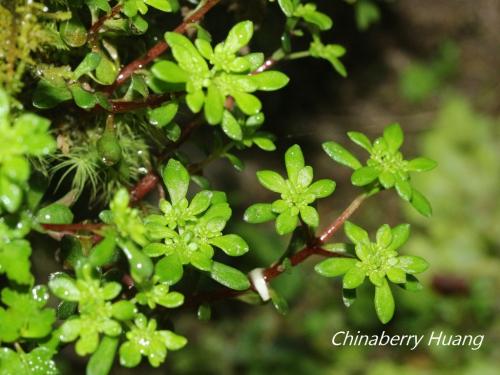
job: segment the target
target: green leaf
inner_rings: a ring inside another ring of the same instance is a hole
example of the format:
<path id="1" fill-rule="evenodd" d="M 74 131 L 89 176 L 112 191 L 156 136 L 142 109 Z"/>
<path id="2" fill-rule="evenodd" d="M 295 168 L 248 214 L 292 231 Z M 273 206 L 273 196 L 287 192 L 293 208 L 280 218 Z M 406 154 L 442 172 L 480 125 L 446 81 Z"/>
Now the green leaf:
<path id="1" fill-rule="evenodd" d="M 278 234 L 283 235 L 284 235 L 291 232 L 297 227 L 298 221 L 298 216 L 296 215 L 291 214 L 290 210 L 287 210 L 281 213 L 280 213 L 276 220 L 276 230 Z"/>
<path id="2" fill-rule="evenodd" d="M 257 74 L 251 76 L 252 81 L 258 86 L 259 90 L 266 91 L 273 91 L 278 90 L 282 88 L 288 84 L 289 78 L 285 74 L 278 71 L 267 71 Z"/>
<path id="3" fill-rule="evenodd" d="M 62 102 L 67 101 L 72 99 L 72 95 L 70 90 L 66 86 L 65 82 L 50 82 L 46 80 L 42 79 L 38 83 L 36 88 L 33 94 L 33 104 L 36 108 L 43 109 L 53 108 L 57 105 Z"/>
<path id="4" fill-rule="evenodd" d="M 406 201 L 410 201 L 412 196 L 412 188 L 409 182 L 405 180 L 400 179 L 396 181 L 396 183 L 395 187 L 399 196 Z"/>
<path id="5" fill-rule="evenodd" d="M 74 100 L 77 106 L 84 109 L 89 109 L 94 107 L 97 103 L 96 97 L 92 93 L 87 91 L 82 88 L 77 84 L 70 86 L 70 90 L 72 94 Z"/>
<path id="6" fill-rule="evenodd" d="M 285 156 L 285 164 L 288 176 L 290 180 L 293 184 L 297 184 L 299 173 L 305 165 L 304 158 L 302 151 L 299 145 L 296 144 L 287 149 Z"/>
<path id="7" fill-rule="evenodd" d="M 104 85 L 111 85 L 115 80 L 118 74 L 118 66 L 105 56 L 102 57 L 95 71 L 98 82 Z"/>
<path id="8" fill-rule="evenodd" d="M 353 223 L 349 221 L 346 221 L 344 225 L 344 230 L 347 236 L 353 243 L 358 244 L 368 243 L 369 241 L 369 237 L 367 231 L 366 231 L 360 227 Z"/>
<path id="9" fill-rule="evenodd" d="M 272 209 L 272 204 L 258 203 L 247 208 L 244 214 L 244 219 L 246 222 L 254 224 L 266 222 L 274 219 L 275 215 Z"/>
<path id="10" fill-rule="evenodd" d="M 58 203 L 54 203 L 39 210 L 36 217 L 37 221 L 42 224 L 71 224 L 74 217 L 70 209 L 66 206 L 62 204 Z"/>
<path id="11" fill-rule="evenodd" d="M 240 271 L 232 267 L 214 261 L 211 268 L 210 275 L 212 279 L 225 286 L 231 289 L 238 290 L 245 290 L 250 287 L 250 283 L 246 275 Z"/>
<path id="12" fill-rule="evenodd" d="M 222 128 L 225 134 L 230 138 L 234 140 L 242 140 L 243 136 L 242 128 L 238 122 L 232 114 L 228 111 L 224 111 L 222 119 Z"/>
<path id="13" fill-rule="evenodd" d="M 293 14 L 295 7 L 293 2 L 291 1 L 293 0 L 278 0 L 278 3 L 282 11 L 287 17 L 291 17 Z"/>
<path id="14" fill-rule="evenodd" d="M 213 238 L 209 240 L 210 244 L 214 245 L 224 251 L 227 255 L 234 256 L 239 256 L 245 254 L 249 249 L 248 244 L 240 236 L 233 234 L 224 235 L 219 237 Z"/>
<path id="15" fill-rule="evenodd" d="M 396 180 L 394 174 L 388 171 L 382 171 L 379 176 L 379 180 L 382 185 L 385 189 L 389 189 L 389 188 L 393 187 Z"/>
<path id="16" fill-rule="evenodd" d="M 176 204 L 186 197 L 189 185 L 189 174 L 185 167 L 178 161 L 174 159 L 170 159 L 168 163 L 163 172 L 163 179 L 168 191 L 172 204 Z"/>
<path id="17" fill-rule="evenodd" d="M 386 248 L 391 244 L 392 240 L 392 233 L 391 229 L 388 224 L 384 224 L 377 230 L 376 237 L 376 243 L 382 248 Z"/>
<path id="18" fill-rule="evenodd" d="M 183 267 L 178 255 L 176 253 L 169 255 L 167 255 L 158 262 L 155 267 L 155 275 L 159 277 L 159 281 L 168 285 L 172 285 L 178 282 L 182 278 L 183 274 Z"/>
<path id="19" fill-rule="evenodd" d="M 308 194 L 312 194 L 314 195 L 316 199 L 323 198 L 330 196 L 335 190 L 336 184 L 333 180 L 327 179 L 322 179 L 317 181 L 310 185 L 306 192 Z"/>
<path id="20" fill-rule="evenodd" d="M 323 276 L 328 277 L 334 277 L 342 275 L 349 271 L 353 267 L 354 267 L 357 261 L 355 259 L 347 258 L 331 258 L 326 260 L 325 260 L 320 263 L 316 264 L 315 268 L 314 268 L 316 272 Z"/>
<path id="21" fill-rule="evenodd" d="M 77 80 L 82 76 L 91 72 L 95 70 L 99 64 L 101 60 L 101 55 L 97 53 L 93 52 L 89 52 L 84 58 L 74 71 L 73 74 L 74 79 Z"/>
<path id="22" fill-rule="evenodd" d="M 231 93 L 235 100 L 238 106 L 245 114 L 250 116 L 258 114 L 262 110 L 262 105 L 259 99 L 254 95 L 239 91 L 235 91 Z"/>
<path id="23" fill-rule="evenodd" d="M 92 248 L 91 252 L 88 259 L 89 263 L 95 267 L 100 267 L 109 264 L 115 258 L 116 252 L 116 234 L 113 232 L 109 232 L 104 239 L 99 242 L 96 246 Z"/>
<path id="24" fill-rule="evenodd" d="M 386 127 L 383 132 L 383 137 L 387 144 L 390 150 L 394 152 L 398 150 L 402 144 L 404 139 L 404 135 L 402 130 L 399 124 L 395 123 Z"/>
<path id="25" fill-rule="evenodd" d="M 408 165 L 408 169 L 409 171 L 422 172 L 429 171 L 433 169 L 437 166 L 437 163 L 433 160 L 423 157 L 419 157 L 409 161 Z"/>
<path id="26" fill-rule="evenodd" d="M 276 147 L 273 141 L 270 137 L 262 136 L 253 136 L 252 140 L 259 148 L 265 151 L 272 151 L 276 150 Z"/>
<path id="27" fill-rule="evenodd" d="M 392 267 L 387 270 L 387 276 L 391 282 L 399 284 L 403 284 L 406 283 L 406 273 L 401 269 L 396 267 Z"/>
<path id="28" fill-rule="evenodd" d="M 144 3 L 152 7 L 162 11 L 165 12 L 173 12 L 177 10 L 178 9 L 178 5 L 177 0 L 144 0 Z"/>
<path id="29" fill-rule="evenodd" d="M 152 74 L 159 79 L 167 82 L 176 83 L 183 83 L 187 81 L 189 77 L 188 73 L 173 62 L 164 60 L 159 62 L 155 63 L 151 69 Z"/>
<path id="30" fill-rule="evenodd" d="M 432 215 L 432 209 L 430 204 L 428 200 L 418 191 L 414 189 L 413 189 L 412 193 L 412 197 L 410 202 L 415 209 L 424 216 L 429 217 Z"/>
<path id="31" fill-rule="evenodd" d="M 413 256 L 407 255 L 409 256 L 402 256 L 398 257 L 399 262 L 397 267 L 401 268 L 404 272 L 411 274 L 415 274 L 423 272 L 427 270 L 429 266 L 428 262 L 424 259 L 418 256 Z"/>
<path id="32" fill-rule="evenodd" d="M 355 186 L 363 186 L 367 185 L 375 180 L 379 175 L 379 171 L 373 167 L 366 166 L 355 170 L 351 177 L 351 183 Z"/>
<path id="33" fill-rule="evenodd" d="M 183 35 L 173 32 L 167 32 L 165 35 L 165 40 L 171 48 L 175 59 L 176 59 L 179 64 L 180 68 L 187 72 L 202 74 L 208 72 L 208 67 L 206 62 L 189 39 Z"/>
<path id="34" fill-rule="evenodd" d="M 303 18 L 304 20 L 317 26 L 321 30 L 327 30 L 331 28 L 333 23 L 330 17 L 325 14 L 320 12 L 316 10 L 316 4 L 310 3 L 306 4 L 299 4 L 294 11 L 294 16 Z"/>
<path id="35" fill-rule="evenodd" d="M 143 282 L 148 279 L 153 273 L 154 265 L 150 258 L 136 248 L 134 244 L 130 241 L 127 241 L 120 244 L 120 246 L 126 257 L 129 263 L 131 276 L 137 282 Z"/>
<path id="36" fill-rule="evenodd" d="M 348 151 L 340 145 L 338 143 L 330 141 L 331 142 L 326 142 L 322 144 L 323 149 L 327 154 L 331 158 L 337 162 L 350 168 L 356 170 L 362 166 L 358 159 Z"/>
<path id="37" fill-rule="evenodd" d="M 234 53 L 238 52 L 241 48 L 247 45 L 251 39 L 253 35 L 253 23 L 250 21 L 242 21 L 233 26 L 229 32 L 227 37 L 224 43 L 224 48 L 227 52 Z"/>
<path id="38" fill-rule="evenodd" d="M 208 88 L 206 97 L 205 102 L 204 111 L 205 117 L 208 123 L 212 125 L 219 124 L 222 120 L 223 115 L 224 111 L 224 98 L 222 94 L 215 84 L 211 84 Z"/>
<path id="39" fill-rule="evenodd" d="M 270 170 L 257 171 L 257 177 L 260 183 L 266 188 L 274 192 L 279 193 L 283 192 L 287 188 L 286 183 L 282 176 L 275 172 Z"/>
<path id="40" fill-rule="evenodd" d="M 273 289 L 270 290 L 270 295 L 272 303 L 274 307 L 279 313 L 283 315 L 287 315 L 289 310 L 289 308 L 288 304 L 286 300 L 282 295 L 278 293 Z"/>
<path id="41" fill-rule="evenodd" d="M 30 263 L 29 258 L 31 254 L 31 247 L 29 242 L 25 240 L 15 240 L 0 246 L 0 274 L 5 273 L 9 279 L 21 284 L 28 284 L 32 282 L 33 278 L 30 272 Z"/>
<path id="42" fill-rule="evenodd" d="M 315 208 L 310 206 L 305 206 L 300 208 L 300 215 L 303 221 L 308 225 L 315 228 L 319 225 L 319 215 Z"/>
<path id="43" fill-rule="evenodd" d="M 201 89 L 187 94 L 186 97 L 186 102 L 188 106 L 193 113 L 198 113 L 201 109 L 205 100 L 205 95 Z"/>
<path id="44" fill-rule="evenodd" d="M 135 306 L 131 301 L 126 300 L 122 300 L 113 304 L 111 309 L 112 315 L 116 319 L 124 321 L 133 319 L 135 315 L 137 312 L 137 310 Z"/>
<path id="45" fill-rule="evenodd" d="M 48 285 L 52 293 L 59 298 L 66 301 L 75 302 L 79 301 L 81 294 L 74 280 L 68 276 L 62 273 L 58 273 L 51 275 Z"/>
<path id="46" fill-rule="evenodd" d="M 189 206 L 189 210 L 192 214 L 196 215 L 201 213 L 205 211 L 209 208 L 210 205 L 212 200 L 213 194 L 211 191 L 202 191 L 198 193 L 197 193 L 192 200 Z"/>
<path id="47" fill-rule="evenodd" d="M 172 122 L 176 115 L 178 110 L 179 106 L 177 102 L 171 101 L 157 108 L 148 111 L 148 119 L 150 124 L 155 126 L 162 127 Z"/>
<path id="48" fill-rule="evenodd" d="M 72 14 L 71 19 L 61 23 L 59 32 L 61 37 L 68 46 L 75 48 L 82 47 L 87 41 L 87 30 L 76 12 Z"/>
<path id="49" fill-rule="evenodd" d="M 351 267 L 345 274 L 343 278 L 343 288 L 346 289 L 354 289 L 361 285 L 364 282 L 365 278 L 365 272 L 359 267 L 355 265 L 355 266 Z"/>
<path id="50" fill-rule="evenodd" d="M 392 229 L 392 241 L 389 247 L 389 249 L 394 251 L 404 245 L 408 239 L 410 234 L 410 225 L 408 224 L 400 224 L 393 228 Z"/>
<path id="51" fill-rule="evenodd" d="M 371 142 L 366 135 L 360 132 L 352 131 L 351 131 L 347 133 L 348 137 L 355 143 L 367 151 L 370 152 L 372 151 L 372 144 Z"/>
<path id="52" fill-rule="evenodd" d="M 111 371 L 118 346 L 119 342 L 119 337 L 112 337 L 104 335 L 96 351 L 91 356 L 86 368 L 86 375 L 107 375 Z"/>
<path id="53" fill-rule="evenodd" d="M 391 320 L 394 314 L 395 306 L 394 299 L 389 285 L 386 279 L 384 279 L 382 285 L 375 287 L 375 296 L 374 300 L 376 312 L 378 317 L 381 322 L 385 324 Z"/>

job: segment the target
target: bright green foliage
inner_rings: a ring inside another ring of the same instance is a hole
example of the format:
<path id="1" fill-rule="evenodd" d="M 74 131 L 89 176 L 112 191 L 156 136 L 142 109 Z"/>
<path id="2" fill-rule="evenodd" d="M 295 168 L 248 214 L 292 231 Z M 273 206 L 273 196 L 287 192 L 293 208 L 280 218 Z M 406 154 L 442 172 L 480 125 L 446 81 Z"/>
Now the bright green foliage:
<path id="1" fill-rule="evenodd" d="M 310 46 L 309 51 L 312 57 L 325 59 L 325 60 L 329 61 L 334 68 L 341 76 L 345 77 L 347 76 L 347 72 L 343 64 L 339 59 L 341 57 L 345 54 L 346 50 L 343 46 L 336 44 L 332 44 L 324 45 L 319 38 L 315 38 L 313 42 L 311 42 Z"/>
<path id="2" fill-rule="evenodd" d="M 47 133 L 50 123 L 49 121 L 33 114 L 23 114 L 16 118 L 11 118 L 9 107 L 10 104 L 6 93 L 0 89 L 0 133 L 2 136 L 0 139 L 0 213 L 5 210 L 11 213 L 17 211 L 22 202 L 23 196 L 23 192 L 27 187 L 26 183 L 30 175 L 30 166 L 28 161 L 24 156 L 41 156 L 49 154 L 55 147 L 55 143 L 51 136 Z"/>
<path id="3" fill-rule="evenodd" d="M 52 358 L 54 351 L 44 347 L 38 347 L 27 353 L 19 353 L 7 348 L 2 347 L 0 350 L 0 375 L 8 375 L 12 374 L 27 375 L 56 375 L 60 374 Z"/>
<path id="4" fill-rule="evenodd" d="M 123 9 L 124 13 L 129 17 L 134 17 L 139 12 L 144 15 L 148 10 L 148 6 L 155 8 L 164 12 L 173 12 L 177 10 L 179 6 L 177 0 L 122 0 L 121 2 L 124 4 Z"/>
<path id="5" fill-rule="evenodd" d="M 200 270 L 210 272 L 213 264 L 214 247 L 218 248 L 230 256 L 239 256 L 245 254 L 249 249 L 247 244 L 240 236 L 233 234 L 223 234 L 222 232 L 231 215 L 231 210 L 223 193 L 211 191 L 202 191 L 196 194 L 190 202 L 186 198 L 189 185 L 189 175 L 183 164 L 171 158 L 164 170 L 163 177 L 171 201 L 162 200 L 159 205 L 164 215 L 149 215 L 145 221 L 149 236 L 154 242 L 162 239 L 163 243 L 152 242 L 144 248 L 144 252 L 151 257 L 164 256 L 156 265 L 155 272 L 161 281 L 170 284 L 176 283 L 182 276 L 182 265 L 190 264 Z"/>
<path id="6" fill-rule="evenodd" d="M 84 272 L 84 276 L 76 280 L 62 273 L 54 274 L 49 281 L 49 287 L 53 294 L 65 301 L 78 302 L 78 315 L 65 321 L 61 327 L 59 337 L 62 342 L 70 342 L 78 339 L 75 348 L 78 354 L 82 356 L 93 352 L 98 348 L 100 334 L 111 336 L 118 336 L 123 330 L 118 320 L 131 320 L 135 313 L 135 306 L 130 301 L 109 302 L 118 296 L 121 290 L 121 285 L 115 282 L 103 283 L 91 277 L 88 272 Z"/>
<path id="7" fill-rule="evenodd" d="M 375 288 L 375 307 L 377 315 L 382 322 L 386 323 L 392 318 L 394 311 L 394 301 L 387 280 L 397 284 L 407 284 L 407 276 L 424 272 L 428 267 L 428 263 L 423 259 L 417 256 L 399 256 L 397 250 L 404 245 L 408 238 L 410 229 L 408 224 L 402 224 L 392 228 L 385 224 L 379 228 L 376 234 L 376 242 L 371 242 L 367 232 L 360 227 L 350 222 L 345 222 L 345 232 L 348 238 L 354 243 L 356 258 L 334 258 L 328 259 L 316 265 L 315 270 L 320 274 L 327 277 L 343 276 L 343 288 L 348 289 L 354 289 L 360 286 L 367 276 Z"/>
<path id="8" fill-rule="evenodd" d="M 146 356 L 153 367 L 158 367 L 164 361 L 167 354 L 167 350 L 178 350 L 185 346 L 187 342 L 186 338 L 167 330 L 157 330 L 157 322 L 153 319 L 148 320 L 144 315 L 139 314 L 135 320 L 133 328 L 126 334 L 127 340 L 120 347 L 119 351 L 121 364 L 126 367 L 136 367 L 140 362 L 142 356 Z"/>
<path id="9" fill-rule="evenodd" d="M 276 232 L 282 235 L 292 232 L 299 223 L 299 219 L 309 226 L 317 227 L 319 223 L 319 216 L 315 208 L 311 205 L 315 200 L 329 196 L 334 192 L 336 184 L 333 180 L 324 179 L 313 182 L 313 168 L 305 165 L 302 150 L 297 144 L 288 149 L 284 156 L 288 179 L 285 179 L 275 171 L 265 170 L 257 172 L 257 176 L 261 185 L 272 191 L 281 194 L 281 198 L 270 204 L 254 204 L 247 209 L 244 216 L 245 221 L 252 223 L 260 223 L 276 219 Z"/>
<path id="10" fill-rule="evenodd" d="M 224 109 L 226 97 L 233 97 L 239 109 L 247 115 L 255 115 L 261 111 L 261 101 L 251 93 L 258 90 L 267 91 L 272 91 L 280 89 L 288 83 L 288 77 L 282 73 L 275 71 L 269 71 L 251 75 L 247 74 L 258 68 L 264 61 L 263 54 L 253 53 L 241 56 L 237 53 L 249 43 L 253 35 L 253 23 L 249 21 L 244 21 L 235 25 L 229 32 L 225 41 L 218 44 L 213 48 L 207 39 L 197 38 L 194 44 L 186 37 L 177 33 L 167 32 L 164 37 L 171 48 L 177 64 L 170 61 L 161 61 L 155 64 L 152 69 L 153 74 L 159 79 L 171 83 L 184 83 L 187 92 L 186 103 L 193 112 L 198 113 L 203 107 L 206 121 L 213 125 L 221 123 L 224 116 L 228 116 L 228 111 Z M 233 138 L 241 138 L 233 134 Z M 211 69 L 206 61 L 212 65 Z"/>
<path id="11" fill-rule="evenodd" d="M 280 90 L 290 82 L 288 76 L 270 67 L 306 57 L 326 59 L 342 77 L 348 75 L 340 59 L 347 51 L 339 44 L 327 44 L 321 33 L 332 28 L 333 20 L 312 2 L 276 0 L 285 16 L 266 30 L 279 32 L 280 40 L 267 42 L 268 34 L 251 43 L 255 31 L 263 26 L 250 20 L 229 24 L 227 37 L 216 45 L 203 25 L 213 7 L 241 10 L 229 2 L 161 0 L 53 0 L 40 2 L 15 0 L 0 4 L 0 40 L 9 42 L 0 46 L 0 290 L 0 375 L 58 374 L 53 357 L 66 344 L 73 343 L 78 356 L 88 356 L 87 375 L 108 375 L 118 360 L 123 367 L 138 367 L 144 355 L 155 368 L 164 362 L 168 351 L 184 348 L 188 340 L 168 330 L 172 322 L 165 308 L 194 307 L 200 320 L 210 319 L 212 297 L 234 297 L 245 302 L 259 304 L 270 302 L 280 314 L 287 314 L 289 294 L 268 281 L 292 268 L 313 253 L 331 251 L 336 256 L 317 265 L 317 271 L 326 276 L 343 276 L 344 304 L 353 304 L 356 289 L 368 277 L 375 286 L 375 307 L 381 322 L 389 321 L 395 309 L 389 280 L 411 290 L 421 287 L 413 276 L 428 267 L 424 259 L 395 253 L 408 237 L 408 226 L 381 227 L 373 244 L 364 230 L 347 222 L 346 233 L 355 244 L 356 255 L 346 252 L 347 245 L 324 243 L 324 233 L 315 233 L 320 220 L 315 201 L 333 194 L 336 184 L 330 179 L 313 180 L 313 168 L 305 164 L 301 148 L 296 144 L 285 152 L 286 179 L 274 171 L 259 171 L 256 176 L 263 186 L 281 196 L 272 203 L 256 203 L 247 209 L 243 218 L 251 224 L 274 220 L 279 235 L 293 233 L 284 253 L 278 258 L 274 244 L 268 246 L 269 268 L 250 269 L 226 258 L 246 255 L 250 247 L 240 235 L 224 231 L 235 223 L 225 192 L 212 190 L 206 165 L 224 157 L 240 172 L 245 166 L 236 151 L 255 146 L 265 151 L 275 151 L 275 136 L 263 129 L 265 117 L 258 92 Z M 337 143 L 329 142 L 323 146 L 331 157 L 355 170 L 351 182 L 366 189 L 363 199 L 384 188 L 395 187 L 400 195 L 427 216 L 431 211 L 428 202 L 410 183 L 409 172 L 433 169 L 435 163 L 422 157 L 406 162 L 399 151 L 404 136 L 398 125 L 390 125 L 374 143 L 361 133 L 349 132 L 350 139 L 371 153 L 365 166 Z M 29 264 L 33 248 L 36 258 L 52 253 L 60 271 L 49 276 L 48 289 L 34 277 L 46 268 Z M 253 45 L 263 40 L 277 49 L 267 56 L 253 50 Z M 358 1 L 357 9 L 365 5 L 363 25 L 375 18 L 367 0 Z M 61 301 L 56 309 L 48 308 L 49 291 Z M 22 110 L 32 106 L 51 121 Z M 194 134 L 203 123 L 218 125 Z M 337 229 L 347 217 L 343 215 L 334 222 Z M 202 148 L 190 137 L 201 137 Z M 164 25 L 182 22 L 173 30 Z M 191 178 L 202 190 L 189 186 Z M 255 235 L 262 245 L 269 240 Z M 295 43 L 307 49 L 296 52 Z M 165 41 L 156 40 L 164 32 Z"/>
<path id="12" fill-rule="evenodd" d="M 55 313 L 54 309 L 48 308 L 44 308 L 48 300 L 49 296 L 46 286 L 36 286 L 28 293 L 21 293 L 13 289 L 4 288 L 1 293 L 1 301 L 7 308 L 0 307 L 0 342 L 11 342 L 16 341 L 19 337 L 33 339 L 42 338 L 48 336 L 52 330 L 52 325 L 55 321 Z"/>
<path id="13" fill-rule="evenodd" d="M 120 189 L 113 198 L 110 204 L 110 210 L 101 212 L 101 218 L 104 222 L 115 225 L 120 236 L 124 238 L 130 238 L 142 245 L 146 243 L 145 232 L 146 231 L 138 210 L 129 207 L 130 199 L 126 189 Z"/>
<path id="14" fill-rule="evenodd" d="M 420 157 L 407 161 L 399 150 L 404 140 L 403 132 L 399 124 L 395 123 L 387 126 L 384 130 L 383 135 L 372 142 L 363 134 L 358 132 L 348 132 L 349 139 L 367 151 L 370 155 L 365 166 L 353 155 L 336 142 L 327 142 L 323 144 L 323 149 L 332 159 L 354 170 L 351 179 L 352 185 L 365 187 L 371 191 L 374 187 L 387 189 L 395 188 L 399 196 L 404 200 L 410 202 L 423 216 L 431 216 L 431 205 L 424 196 L 411 185 L 410 173 L 430 171 L 436 167 L 437 163 L 431 159 Z"/>
<path id="15" fill-rule="evenodd" d="M 184 297 L 181 293 L 173 291 L 169 291 L 169 286 L 165 283 L 156 284 L 160 279 L 157 276 L 153 277 L 151 282 L 141 284 L 139 287 L 139 292 L 135 295 L 136 302 L 142 305 L 148 305 L 152 310 L 158 305 L 168 308 L 175 308 L 181 306 L 184 301 Z"/>

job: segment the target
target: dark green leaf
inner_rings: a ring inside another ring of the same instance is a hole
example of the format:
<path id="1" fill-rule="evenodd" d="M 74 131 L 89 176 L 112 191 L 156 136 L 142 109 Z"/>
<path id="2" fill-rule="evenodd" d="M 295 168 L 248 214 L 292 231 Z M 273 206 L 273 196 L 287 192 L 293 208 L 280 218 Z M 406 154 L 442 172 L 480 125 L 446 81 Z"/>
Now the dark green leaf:
<path id="1" fill-rule="evenodd" d="M 246 275 L 240 271 L 232 267 L 214 261 L 211 270 L 210 274 L 212 278 L 219 283 L 229 288 L 236 290 L 245 290 L 250 287 L 250 283 Z"/>

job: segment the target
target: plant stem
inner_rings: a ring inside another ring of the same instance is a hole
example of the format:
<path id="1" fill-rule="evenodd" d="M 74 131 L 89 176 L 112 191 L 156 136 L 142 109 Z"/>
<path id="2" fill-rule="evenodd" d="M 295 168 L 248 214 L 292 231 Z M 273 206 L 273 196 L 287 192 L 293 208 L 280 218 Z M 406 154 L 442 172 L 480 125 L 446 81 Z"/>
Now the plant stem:
<path id="1" fill-rule="evenodd" d="M 328 226 L 318 238 L 319 244 L 323 244 L 329 240 L 341 227 L 344 223 L 358 208 L 361 204 L 369 195 L 364 193 L 356 197 L 346 209 L 342 213 L 337 219 Z"/>
<path id="2" fill-rule="evenodd" d="M 104 15 L 100 18 L 94 23 L 92 25 L 88 33 L 88 42 L 92 49 L 94 50 L 98 49 L 98 35 L 106 21 L 112 18 L 120 12 L 122 8 L 122 4 L 117 4 L 111 9 L 110 13 Z"/>
<path id="3" fill-rule="evenodd" d="M 143 56 L 133 61 L 124 67 L 119 73 L 113 85 L 106 87 L 105 92 L 112 93 L 116 88 L 124 83 L 136 70 L 141 69 L 169 49 L 169 45 L 163 39 L 157 43 Z M 190 24 L 198 22 L 204 17 L 207 12 L 220 2 L 220 0 L 207 0 L 202 6 L 197 9 L 172 31 L 182 34 L 186 32 Z"/>
<path id="4" fill-rule="evenodd" d="M 101 231 L 105 226 L 105 224 L 99 223 L 77 223 L 75 224 L 42 224 L 43 228 L 48 231 L 61 232 L 67 232 L 88 231 L 95 233 Z"/>

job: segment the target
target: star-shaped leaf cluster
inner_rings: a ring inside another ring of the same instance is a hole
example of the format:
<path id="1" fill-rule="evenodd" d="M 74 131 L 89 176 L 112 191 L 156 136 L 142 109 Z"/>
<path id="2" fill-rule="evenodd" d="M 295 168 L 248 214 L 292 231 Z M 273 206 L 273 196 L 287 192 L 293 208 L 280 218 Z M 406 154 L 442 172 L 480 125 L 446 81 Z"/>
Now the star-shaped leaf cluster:
<path id="1" fill-rule="evenodd" d="M 143 249 L 146 254 L 151 257 L 164 256 L 155 266 L 155 274 L 159 277 L 159 281 L 171 285 L 179 281 L 183 273 L 183 265 L 190 264 L 199 270 L 211 272 L 213 264 L 214 248 L 218 248 L 230 256 L 239 256 L 245 254 L 249 249 L 248 245 L 239 235 L 222 233 L 232 213 L 224 193 L 204 190 L 196 194 L 190 202 L 186 197 L 188 191 L 190 178 L 187 170 L 181 163 L 174 159 L 170 159 L 164 170 L 163 179 L 169 193 L 170 201 L 162 200 L 160 204 L 162 215 L 155 214 L 147 217 L 145 222 L 149 237 L 153 241 Z M 162 244 L 155 241 L 162 240 Z"/>
<path id="2" fill-rule="evenodd" d="M 343 289 L 354 289 L 360 286 L 367 276 L 375 288 L 375 306 L 377 315 L 382 322 L 386 323 L 392 318 L 394 311 L 394 301 L 388 281 L 402 285 L 415 282 L 413 275 L 423 272 L 428 268 L 428 264 L 422 257 L 406 255 L 400 256 L 397 251 L 407 241 L 410 231 L 409 224 L 402 224 L 392 228 L 385 223 L 377 230 L 375 243 L 370 241 L 368 233 L 360 227 L 350 222 L 345 222 L 345 232 L 347 236 L 355 245 L 356 258 L 334 258 L 328 259 L 316 265 L 315 270 L 320 274 L 327 277 L 343 276 Z"/>
<path id="3" fill-rule="evenodd" d="M 19 337 L 33 339 L 42 338 L 48 335 L 52 329 L 52 325 L 55 321 L 55 310 L 51 308 L 45 308 L 49 297 L 46 286 L 39 285 L 27 292 L 22 292 L 8 288 L 4 288 L 1 293 L 1 301 L 7 308 L 0 307 L 0 341 L 9 342 L 16 341 Z"/>
<path id="4" fill-rule="evenodd" d="M 53 294 L 62 300 L 78 303 L 78 314 L 65 321 L 60 328 L 60 340 L 64 342 L 70 342 L 78 339 L 75 349 L 78 354 L 82 356 L 94 352 L 98 346 L 100 333 L 113 337 L 118 336 L 122 331 L 120 321 L 132 320 L 136 312 L 135 304 L 124 299 L 114 303 L 110 302 L 118 296 L 121 290 L 121 285 L 115 282 L 102 283 L 87 274 L 82 278 L 74 279 L 63 273 L 57 273 L 52 275 L 49 283 L 49 287 Z"/>
<path id="5" fill-rule="evenodd" d="M 430 204 L 422 194 L 411 185 L 410 173 L 429 171 L 437 166 L 436 162 L 422 156 L 409 161 L 405 160 L 400 150 L 404 140 L 404 134 L 399 124 L 395 123 L 384 128 L 382 137 L 376 138 L 372 143 L 367 136 L 359 132 L 348 132 L 349 139 L 367 151 L 371 155 L 364 166 L 355 156 L 339 144 L 335 142 L 327 142 L 323 144 L 323 149 L 332 159 L 354 170 L 351 179 L 352 185 L 366 187 L 370 189 L 379 186 L 385 189 L 395 188 L 399 196 L 404 200 L 410 202 L 415 209 L 425 216 L 430 216 L 432 212 Z"/>
<path id="6" fill-rule="evenodd" d="M 153 319 L 148 320 L 143 314 L 139 314 L 134 322 L 134 326 L 127 332 L 126 336 L 127 340 L 121 345 L 119 350 L 120 360 L 120 364 L 125 367 L 135 367 L 140 363 L 142 356 L 147 357 L 152 367 L 157 367 L 164 362 L 167 354 L 167 350 L 178 350 L 182 348 L 186 345 L 187 341 L 184 337 L 167 330 L 157 330 L 157 322 Z"/>
<path id="7" fill-rule="evenodd" d="M 177 63 L 165 60 L 156 63 L 152 69 L 153 75 L 159 80 L 174 84 L 184 84 L 187 92 L 186 103 L 193 113 L 197 113 L 203 108 L 206 121 L 213 125 L 225 122 L 225 129 L 232 116 L 231 112 L 225 109 L 225 101 L 228 96 L 233 97 L 237 106 L 244 114 L 251 116 L 260 112 L 262 105 L 260 101 L 253 93 L 258 90 L 265 91 L 272 91 L 280 89 L 290 81 L 286 75 L 277 71 L 269 71 L 252 74 L 264 61 L 263 53 L 249 53 L 243 56 L 238 52 L 249 43 L 253 35 L 253 23 L 249 21 L 244 21 L 235 25 L 229 32 L 225 40 L 212 48 L 209 37 L 199 34 L 194 44 L 186 37 L 178 33 L 168 32 L 164 36 L 172 50 L 173 56 Z M 239 138 L 234 131 L 229 133 L 234 137 Z M 233 121 L 230 125 L 237 127 L 237 123 Z"/>
<path id="8" fill-rule="evenodd" d="M 300 146 L 294 145 L 285 152 L 285 162 L 288 179 L 284 179 L 280 174 L 270 170 L 257 171 L 257 177 L 260 183 L 269 190 L 281 194 L 281 198 L 271 203 L 259 203 L 251 206 L 245 211 L 244 220 L 251 223 L 260 223 L 276 219 L 276 230 L 278 234 L 283 235 L 292 232 L 299 223 L 299 218 L 306 224 L 312 227 L 317 227 L 319 223 L 319 216 L 312 204 L 318 199 L 327 197 L 333 193 L 336 185 L 334 181 L 329 179 L 323 179 L 313 182 L 313 170 L 311 166 L 306 166 Z"/>

